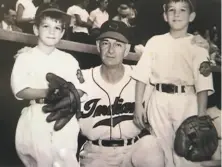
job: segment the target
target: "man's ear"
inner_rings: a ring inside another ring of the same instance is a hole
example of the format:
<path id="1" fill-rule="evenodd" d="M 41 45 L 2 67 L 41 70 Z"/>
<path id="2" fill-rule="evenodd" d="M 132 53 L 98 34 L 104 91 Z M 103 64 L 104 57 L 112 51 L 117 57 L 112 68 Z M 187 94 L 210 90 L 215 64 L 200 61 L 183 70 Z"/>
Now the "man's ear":
<path id="1" fill-rule="evenodd" d="M 124 53 L 124 57 L 125 57 L 129 54 L 131 46 L 130 44 L 126 44 L 126 48 Z"/>
<path id="2" fill-rule="evenodd" d="M 97 40 L 96 43 L 96 45 L 98 53 L 100 53 L 100 40 Z"/>
<path id="3" fill-rule="evenodd" d="M 193 22 L 194 18 L 195 20 L 196 14 L 195 12 L 194 12 L 192 12 L 189 17 L 189 22 Z"/>
<path id="4" fill-rule="evenodd" d="M 40 35 L 39 34 L 38 28 L 37 25 L 34 24 L 33 27 L 33 31 L 36 36 Z"/>

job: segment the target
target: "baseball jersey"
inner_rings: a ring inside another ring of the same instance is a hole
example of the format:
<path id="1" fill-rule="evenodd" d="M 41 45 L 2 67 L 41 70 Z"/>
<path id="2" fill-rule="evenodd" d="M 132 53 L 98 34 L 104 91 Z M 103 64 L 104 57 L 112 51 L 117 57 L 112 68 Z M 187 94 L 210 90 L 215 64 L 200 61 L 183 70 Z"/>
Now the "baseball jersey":
<path id="1" fill-rule="evenodd" d="M 135 80 L 131 79 L 132 70 L 132 66 L 124 65 L 125 71 L 123 78 L 119 82 L 115 84 L 111 84 L 104 81 L 102 77 L 100 72 L 101 66 L 82 71 L 83 75 L 86 80 L 80 87 L 88 96 L 82 104 L 81 109 L 82 118 L 79 121 L 82 133 L 90 140 L 105 139 L 123 139 L 130 138 L 134 137 L 140 133 L 140 131 L 133 122 L 133 117 L 135 102 Z"/>
<path id="2" fill-rule="evenodd" d="M 90 13 L 89 18 L 93 23 L 92 28 L 100 28 L 102 24 L 108 20 L 109 19 L 109 15 L 106 11 L 102 11 L 100 10 L 102 9 L 98 8 L 94 10 Z"/>
<path id="3" fill-rule="evenodd" d="M 133 73 L 133 78 L 145 83 L 149 83 L 150 82 L 155 84 L 160 83 L 169 83 L 177 85 L 194 85 L 197 92 L 208 90 L 210 95 L 213 91 L 213 87 L 212 74 L 207 77 L 203 76 L 199 71 L 200 64 L 204 61 L 208 61 L 209 56 L 206 49 L 199 47 L 195 44 L 191 44 L 191 40 L 194 36 L 190 34 L 186 37 L 174 39 L 168 32 L 166 34 L 154 36 L 146 43 L 145 49 Z"/>
<path id="4" fill-rule="evenodd" d="M 16 60 L 12 71 L 11 80 L 11 84 L 12 90 L 15 95 L 20 91 L 27 87 L 39 89 L 44 89 L 48 88 L 48 83 L 46 79 L 46 73 L 51 72 L 73 83 L 78 87 L 78 85 L 76 85 L 80 82 L 77 80 L 76 73 L 79 68 L 79 65 L 75 58 L 71 55 L 65 52 L 61 51 L 57 49 L 54 49 L 54 51 L 48 55 L 47 55 L 40 50 L 39 51 L 38 47 L 33 47 L 30 51 L 23 53 L 22 53 L 18 56 Z"/>

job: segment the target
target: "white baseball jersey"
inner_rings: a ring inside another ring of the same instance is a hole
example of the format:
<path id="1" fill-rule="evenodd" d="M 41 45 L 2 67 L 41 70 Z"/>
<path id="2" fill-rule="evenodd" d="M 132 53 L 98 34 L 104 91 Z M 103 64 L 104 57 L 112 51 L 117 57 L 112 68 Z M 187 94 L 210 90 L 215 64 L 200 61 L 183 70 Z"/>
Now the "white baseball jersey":
<path id="1" fill-rule="evenodd" d="M 75 156 L 77 149 L 77 139 L 79 130 L 79 126 L 75 117 L 61 130 L 56 132 L 53 129 L 54 123 L 47 123 L 45 118 L 49 115 L 42 112 L 42 106 L 45 104 L 38 104 L 33 100 L 31 100 L 31 105 L 23 109 L 17 125 L 16 134 L 16 149 L 20 158 L 26 166 L 43 167 L 57 165 L 56 167 L 60 166 L 69 167 L 63 163 L 69 162 L 70 166 L 79 166 Z M 28 52 L 20 54 L 16 60 L 12 71 L 11 80 L 11 86 L 15 96 L 20 91 L 28 87 L 36 89 L 44 89 L 48 88 L 48 83 L 46 80 L 46 74 L 49 72 L 53 73 L 73 83 L 78 87 L 79 80 L 77 80 L 76 73 L 79 68 L 78 62 L 69 54 L 56 49 L 49 55 L 44 54 L 38 47 L 34 47 Z M 17 97 L 17 99 L 22 100 Z"/>
<path id="2" fill-rule="evenodd" d="M 134 138 L 140 133 L 140 129 L 137 128 L 133 122 L 133 118 L 135 98 L 135 80 L 131 79 L 132 66 L 124 65 L 125 70 L 123 78 L 117 84 L 110 84 L 103 80 L 100 72 L 101 66 L 82 71 L 85 81 L 79 88 L 83 90 L 87 93 L 86 99 L 82 104 L 82 117 L 79 121 L 82 133 L 90 140 L 85 143 L 80 155 L 80 161 L 81 167 L 163 167 L 164 163 L 163 153 L 155 137 L 150 135 L 147 135 L 141 138 L 135 143 L 129 145 L 113 147 L 100 146 L 92 144 L 91 140 L 113 140 Z"/>
<path id="3" fill-rule="evenodd" d="M 135 69 L 133 76 L 136 79 L 144 83 L 149 84 L 151 83 L 156 84 L 161 83 L 179 85 L 177 86 L 184 85 L 186 93 L 178 93 L 172 94 L 154 90 L 149 100 L 147 112 L 149 121 L 165 153 L 166 167 L 172 167 L 174 166 L 179 167 L 192 166 L 197 167 L 201 164 L 197 164 L 190 162 L 178 157 L 173 151 L 173 143 L 176 130 L 182 122 L 184 120 L 188 117 L 193 115 L 197 115 L 198 109 L 197 98 L 196 93 L 203 91 L 208 91 L 208 94 L 212 94 L 213 88 L 212 75 L 206 77 L 199 73 L 199 69 L 200 65 L 203 61 L 207 61 L 208 54 L 206 50 L 195 45 L 191 45 L 192 34 L 187 37 L 174 39 L 169 33 L 161 35 L 155 36 L 148 41 L 145 47 L 145 50 Z"/>
<path id="4" fill-rule="evenodd" d="M 137 136 L 140 132 L 133 122 L 133 117 L 135 101 L 135 80 L 131 79 L 132 67 L 128 65 L 124 65 L 125 69 L 124 75 L 120 82 L 114 84 L 110 84 L 103 80 L 100 73 L 101 66 L 82 71 L 83 75 L 86 80 L 79 88 L 87 93 L 87 98 L 82 104 L 82 117 L 79 121 L 82 133 L 90 140 L 105 139 L 122 139 L 131 138 Z"/>

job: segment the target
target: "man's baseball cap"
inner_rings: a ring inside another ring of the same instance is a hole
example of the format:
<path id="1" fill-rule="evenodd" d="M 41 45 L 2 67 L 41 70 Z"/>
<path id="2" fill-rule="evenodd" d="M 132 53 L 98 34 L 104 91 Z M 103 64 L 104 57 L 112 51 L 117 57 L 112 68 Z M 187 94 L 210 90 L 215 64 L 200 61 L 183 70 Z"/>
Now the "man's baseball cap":
<path id="1" fill-rule="evenodd" d="M 41 4 L 38 8 L 35 15 L 35 20 L 37 19 L 43 14 L 47 12 L 50 12 L 59 13 L 65 17 L 63 18 L 70 19 L 70 16 L 65 12 L 61 10 L 58 4 L 54 3 L 43 3 L 45 4 Z"/>
<path id="2" fill-rule="evenodd" d="M 98 38 L 97 39 L 97 40 L 107 38 L 115 39 L 122 42 L 127 43 L 129 43 L 129 29 L 126 24 L 120 21 L 110 20 L 105 22 L 104 22 L 101 27 L 100 30 L 100 34 Z"/>

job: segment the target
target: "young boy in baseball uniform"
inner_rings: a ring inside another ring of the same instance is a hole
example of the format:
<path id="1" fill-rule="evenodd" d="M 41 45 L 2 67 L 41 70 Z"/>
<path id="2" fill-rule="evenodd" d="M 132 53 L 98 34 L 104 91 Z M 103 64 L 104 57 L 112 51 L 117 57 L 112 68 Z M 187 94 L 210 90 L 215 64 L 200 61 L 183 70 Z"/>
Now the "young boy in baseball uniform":
<path id="1" fill-rule="evenodd" d="M 16 149 L 19 156 L 23 163 L 28 167 L 78 167 L 79 165 L 76 158 L 77 142 L 77 138 L 79 131 L 79 126 L 75 117 L 61 130 L 56 132 L 53 129 L 53 123 L 47 123 L 46 118 L 48 114 L 43 113 L 42 108 L 44 105 L 44 98 L 46 97 L 48 89 L 48 84 L 46 80 L 46 74 L 49 72 L 53 73 L 75 84 L 79 83 L 76 76 L 76 73 L 79 68 L 78 61 L 69 54 L 59 50 L 55 47 L 61 39 L 65 31 L 66 20 L 68 19 L 66 14 L 59 10 L 57 6 L 49 4 L 47 5 L 40 6 L 35 17 L 35 24 L 33 27 L 34 32 L 38 39 L 37 45 L 28 51 L 19 55 L 16 60 L 11 75 L 11 85 L 13 93 L 18 100 L 29 100 L 31 104 L 23 109 L 17 125 L 15 143 L 16 141 Z"/>
<path id="2" fill-rule="evenodd" d="M 208 55 L 207 50 L 191 44 L 192 35 L 187 32 L 189 22 L 193 21 L 195 17 L 195 5 L 193 0 L 167 0 L 164 6 L 164 20 L 169 24 L 170 28 L 169 33 L 152 37 L 147 43 L 143 54 L 135 69 L 133 76 L 137 81 L 136 88 L 135 121 L 139 126 L 143 126 L 143 122 L 147 116 L 148 120 L 164 151 L 165 155 L 165 167 L 185 167 L 189 166 L 198 167 L 200 164 L 193 163 L 177 156 L 174 151 L 173 145 L 176 131 L 182 122 L 188 117 L 195 115 L 206 115 L 206 110 L 208 95 L 214 91 L 213 88 L 212 75 L 207 76 L 203 76 L 199 71 L 200 64 L 204 61 L 207 61 Z M 146 113 L 144 110 L 142 104 L 145 87 L 153 90 L 147 91 L 152 93 L 145 94 L 144 98 L 149 99 Z"/>

